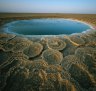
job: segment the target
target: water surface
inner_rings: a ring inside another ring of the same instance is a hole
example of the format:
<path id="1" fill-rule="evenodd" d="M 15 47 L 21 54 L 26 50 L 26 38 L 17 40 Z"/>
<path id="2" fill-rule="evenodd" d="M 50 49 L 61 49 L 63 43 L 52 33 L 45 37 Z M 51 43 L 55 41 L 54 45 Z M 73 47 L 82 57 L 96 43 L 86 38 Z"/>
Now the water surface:
<path id="1" fill-rule="evenodd" d="M 7 24 L 7 32 L 19 34 L 28 35 L 53 35 L 66 34 L 79 33 L 85 31 L 89 29 L 91 29 L 91 27 L 89 25 L 79 22 L 71 20 L 65 19 L 53 19 L 49 18 L 47 19 L 39 19 L 25 20 L 21 20 L 12 22 Z"/>

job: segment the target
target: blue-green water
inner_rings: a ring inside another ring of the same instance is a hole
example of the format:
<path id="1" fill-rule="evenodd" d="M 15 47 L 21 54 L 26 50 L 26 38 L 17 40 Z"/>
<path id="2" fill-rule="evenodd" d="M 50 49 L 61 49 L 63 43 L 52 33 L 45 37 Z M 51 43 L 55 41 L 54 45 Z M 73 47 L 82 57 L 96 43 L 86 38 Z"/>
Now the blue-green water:
<path id="1" fill-rule="evenodd" d="M 91 29 L 89 25 L 79 22 L 66 19 L 53 19 L 50 18 L 46 19 L 39 19 L 25 20 L 21 20 L 12 22 L 7 24 L 7 32 L 16 33 L 16 34 L 31 35 L 53 35 L 66 34 L 79 33 L 85 31 L 89 29 Z"/>

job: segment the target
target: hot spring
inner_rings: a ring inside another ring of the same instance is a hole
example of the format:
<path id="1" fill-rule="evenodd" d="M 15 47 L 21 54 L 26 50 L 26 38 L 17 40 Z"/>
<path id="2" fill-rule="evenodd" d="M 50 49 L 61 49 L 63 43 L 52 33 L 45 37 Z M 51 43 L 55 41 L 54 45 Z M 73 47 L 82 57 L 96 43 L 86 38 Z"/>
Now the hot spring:
<path id="1" fill-rule="evenodd" d="M 11 33 L 17 34 L 28 35 L 54 35 L 67 34 L 80 33 L 89 29 L 91 29 L 91 27 L 87 24 L 77 21 L 66 19 L 54 19 L 56 18 L 52 19 L 54 18 L 50 19 L 52 18 L 49 18 L 45 19 L 40 19 L 24 20 L 20 20 L 11 22 L 7 24 L 6 25 L 6 32 Z"/>

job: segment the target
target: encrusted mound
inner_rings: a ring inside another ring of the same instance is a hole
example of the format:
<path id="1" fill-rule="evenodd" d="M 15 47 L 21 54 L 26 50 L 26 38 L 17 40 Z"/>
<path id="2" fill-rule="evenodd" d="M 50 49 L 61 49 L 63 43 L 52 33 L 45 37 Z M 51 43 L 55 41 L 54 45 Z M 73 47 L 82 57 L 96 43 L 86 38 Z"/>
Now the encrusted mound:
<path id="1" fill-rule="evenodd" d="M 7 62 L 8 64 L 8 60 L 12 57 L 12 52 L 6 52 L 2 50 L 0 50 L 0 68 L 4 66 L 4 64 L 5 66 Z"/>
<path id="2" fill-rule="evenodd" d="M 60 64 L 63 59 L 63 56 L 59 51 L 51 49 L 48 49 L 44 51 L 42 55 L 42 58 L 47 62 L 49 63 L 47 64 L 54 64 L 52 65 L 59 64 Z"/>
<path id="3" fill-rule="evenodd" d="M 15 58 L 19 60 L 24 60 L 30 58 L 21 52 L 13 52 L 13 56 L 12 54 L 13 58 Z"/>
<path id="4" fill-rule="evenodd" d="M 23 51 L 23 53 L 29 57 L 30 58 L 36 57 L 37 56 L 42 52 L 43 48 L 43 46 L 39 43 L 35 42 L 32 44 Z"/>
<path id="5" fill-rule="evenodd" d="M 11 47 L 11 44 L 8 44 L 9 40 L 10 40 L 12 39 L 16 36 L 12 34 L 8 34 L 2 33 L 4 34 L 0 34 L 0 47 L 1 49 L 5 49 L 6 51 L 10 51 Z"/>
<path id="6" fill-rule="evenodd" d="M 46 69 L 48 65 L 48 64 L 45 60 L 41 59 L 36 59 L 38 60 L 30 61 L 29 61 L 25 63 L 25 67 L 29 69 L 30 70 L 37 69 L 41 69 L 46 70 Z"/>
<path id="7" fill-rule="evenodd" d="M 75 50 L 78 48 L 74 46 L 69 46 L 71 47 L 67 47 L 63 52 L 64 56 L 73 55 L 75 54 Z"/>
<path id="8" fill-rule="evenodd" d="M 53 89 L 52 90 L 50 89 L 52 91 L 78 91 L 74 85 L 69 81 L 65 79 L 61 79 L 63 78 L 61 77 L 60 73 L 56 73 L 56 74 L 49 73 L 48 75 L 47 73 L 47 77 L 50 81 L 51 82 L 53 82 Z M 49 84 L 51 85 L 52 83 Z M 42 91 L 42 90 L 41 89 L 41 91 Z M 45 91 L 46 91 L 46 90 L 45 89 Z"/>
<path id="9" fill-rule="evenodd" d="M 19 58 L 18 56 L 19 60 L 15 57 L 18 55 L 13 56 L 15 55 L 11 52 L 8 52 L 0 51 L 0 91 L 2 91 L 3 88 L 4 91 L 8 91 L 10 89 L 4 90 L 4 88 L 6 85 L 7 84 L 8 84 L 7 80 L 9 80 L 9 76 L 10 77 L 15 74 L 13 74 L 14 70 L 15 68 L 16 70 L 16 68 L 21 66 L 22 62 L 22 60 L 20 60 L 20 56 Z"/>
<path id="10" fill-rule="evenodd" d="M 95 76 L 96 69 L 96 57 L 94 60 L 94 57 L 90 56 L 92 55 L 86 54 L 84 57 L 84 63 L 87 67 L 89 72 L 94 75 L 95 78 L 96 74 Z M 96 55 L 96 54 L 94 55 L 95 57 Z"/>
<path id="11" fill-rule="evenodd" d="M 7 41 L 15 37 L 16 35 L 11 34 L 7 34 L 3 33 L 4 34 L 0 34 L 0 40 L 8 42 Z"/>
<path id="12" fill-rule="evenodd" d="M 33 42 L 29 40 L 25 37 L 21 37 L 17 36 L 16 37 L 9 41 L 9 43 L 13 43 L 15 46 L 15 44 L 23 42 L 24 43 L 28 44 L 32 44 Z"/>
<path id="13" fill-rule="evenodd" d="M 72 64 L 72 65 L 69 70 L 70 73 L 72 78 L 79 83 L 79 85 L 83 88 L 88 90 L 86 91 L 90 91 L 87 89 L 91 89 L 95 88 L 95 84 L 93 78 L 89 73 L 89 72 L 77 64 Z M 94 91 L 93 89 L 92 91 Z"/>
<path id="14" fill-rule="evenodd" d="M 76 64 L 81 62 L 80 61 L 78 57 L 74 55 L 68 55 L 67 57 L 66 55 L 61 63 L 62 67 L 67 70 L 69 70 L 69 68 L 70 68 L 72 64 Z"/>
<path id="15" fill-rule="evenodd" d="M 59 65 L 48 65 L 46 71 L 48 73 L 55 73 L 62 72 L 63 68 Z"/>
<path id="16" fill-rule="evenodd" d="M 10 62 L 5 65 L 1 68 L 0 69 L 0 91 L 5 87 L 8 82 L 7 81 L 9 76 L 13 74 L 11 74 L 17 66 L 20 66 L 20 64 L 18 60 L 12 59 L 14 60 L 10 59 Z M 9 89 L 5 90 L 7 91 Z M 21 62 L 21 61 L 20 60 L 20 62 Z"/>
<path id="17" fill-rule="evenodd" d="M 80 58 L 81 61 L 84 61 L 84 56 L 87 54 L 91 55 L 95 60 L 96 50 L 96 48 L 88 47 L 82 47 L 84 48 L 79 48 L 75 51 L 75 55 L 79 57 L 77 58 Z"/>
<path id="18" fill-rule="evenodd" d="M 13 44 L 15 43 L 13 43 L 5 42 L 7 43 L 3 44 L 3 49 L 6 51 L 12 51 L 13 47 L 17 46 Z"/>
<path id="19" fill-rule="evenodd" d="M 20 42 L 22 43 L 17 43 L 12 50 L 14 52 L 23 52 L 23 50 L 27 48 L 27 47 L 31 45 L 27 43 L 26 45 L 26 42 Z"/>
<path id="20" fill-rule="evenodd" d="M 62 40 L 58 38 L 49 38 L 47 44 L 48 47 L 52 49 L 58 50 L 62 50 L 66 47 L 66 43 Z"/>
<path id="21" fill-rule="evenodd" d="M 85 41 L 79 36 L 70 36 L 71 41 L 72 41 L 80 45 L 86 44 L 85 43 Z"/>
<path id="22" fill-rule="evenodd" d="M 88 69 L 88 70 L 90 73 L 95 75 L 96 77 L 95 73 L 96 69 L 95 63 L 96 65 L 96 48 L 89 47 L 86 47 L 82 48 L 78 48 L 75 52 L 75 56 L 76 54 L 81 61 L 82 62 L 85 64 Z"/>
<path id="23" fill-rule="evenodd" d="M 96 33 L 96 29 L 95 31 L 94 29 L 95 32 L 94 34 L 82 34 L 81 37 L 87 44 L 89 43 L 93 43 L 92 42 L 96 44 L 96 34 L 95 33 Z M 90 32 L 91 32 L 91 31 L 90 30 Z M 96 46 L 95 45 L 95 47 L 96 47 Z M 93 30 L 92 30 L 92 31 L 93 31 Z"/>

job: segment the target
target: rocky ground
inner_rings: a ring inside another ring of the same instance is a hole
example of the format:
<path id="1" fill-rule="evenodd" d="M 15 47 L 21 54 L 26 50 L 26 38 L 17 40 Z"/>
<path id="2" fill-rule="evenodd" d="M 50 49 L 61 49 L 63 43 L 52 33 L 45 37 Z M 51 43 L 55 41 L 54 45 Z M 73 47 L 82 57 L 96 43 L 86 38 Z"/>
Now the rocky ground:
<path id="1" fill-rule="evenodd" d="M 68 35 L 56 36 L 52 37 L 48 36 L 44 37 L 43 36 L 39 38 L 37 37 L 28 37 L 17 35 L 4 33 L 0 33 L 0 91 L 96 91 L 96 30 L 91 30 L 91 31 L 84 33 L 72 35 L 66 36 Z M 0 21 L 0 25 L 4 24 L 5 21 L 1 22 Z M 6 21 L 9 22 L 9 20 Z"/>

